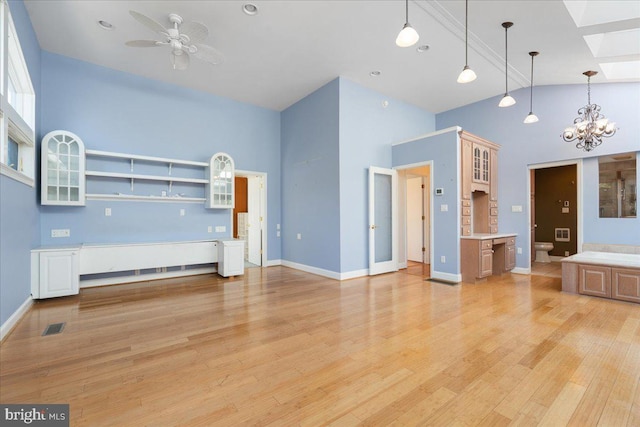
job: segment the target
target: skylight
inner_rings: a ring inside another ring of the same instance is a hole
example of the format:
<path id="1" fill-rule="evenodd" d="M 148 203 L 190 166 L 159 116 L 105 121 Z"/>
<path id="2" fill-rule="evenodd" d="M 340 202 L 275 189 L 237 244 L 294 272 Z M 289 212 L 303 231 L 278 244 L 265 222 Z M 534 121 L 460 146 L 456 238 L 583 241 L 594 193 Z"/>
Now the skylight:
<path id="1" fill-rule="evenodd" d="M 640 79 L 640 61 L 628 61 L 624 62 L 600 63 L 600 67 L 608 80 Z"/>
<path id="2" fill-rule="evenodd" d="M 610 0 L 602 1 L 596 0 L 592 1 L 582 0 L 562 0 L 575 23 L 577 27 L 581 27 L 633 19 L 640 18 L 640 2 L 636 1 L 622 0 Z"/>
<path id="3" fill-rule="evenodd" d="M 596 58 L 620 56 L 625 55 L 636 55 L 640 54 L 640 27 L 635 29 L 588 35 L 583 36 L 592 53 Z"/>

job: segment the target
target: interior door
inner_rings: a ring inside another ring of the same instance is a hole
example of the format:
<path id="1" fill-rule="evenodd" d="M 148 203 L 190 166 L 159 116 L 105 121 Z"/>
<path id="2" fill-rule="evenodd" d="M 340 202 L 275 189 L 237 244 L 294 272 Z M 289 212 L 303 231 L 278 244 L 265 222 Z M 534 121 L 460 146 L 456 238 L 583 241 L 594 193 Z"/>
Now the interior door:
<path id="1" fill-rule="evenodd" d="M 369 274 L 374 275 L 398 270 L 396 239 L 397 231 L 397 174 L 395 170 L 370 166 L 369 171 Z"/>
<path id="2" fill-rule="evenodd" d="M 260 266 L 262 265 L 261 259 L 262 247 L 262 220 L 261 213 L 262 177 L 258 176 L 248 176 L 248 216 L 247 239 L 248 251 L 247 258 L 250 263 Z"/>

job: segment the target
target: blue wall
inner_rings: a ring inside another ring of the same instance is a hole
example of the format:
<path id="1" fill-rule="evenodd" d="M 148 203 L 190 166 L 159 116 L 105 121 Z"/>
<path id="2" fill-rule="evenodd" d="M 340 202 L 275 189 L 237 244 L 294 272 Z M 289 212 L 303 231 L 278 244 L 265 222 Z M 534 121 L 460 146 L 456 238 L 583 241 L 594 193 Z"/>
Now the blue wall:
<path id="1" fill-rule="evenodd" d="M 267 209 L 268 259 L 281 258 L 280 240 L 276 236 L 276 224 L 280 222 L 280 121 L 278 112 L 237 102 L 224 98 L 151 80 L 50 53 L 42 52 L 42 92 L 39 103 L 46 113 L 41 120 L 42 135 L 57 128 L 71 131 L 82 139 L 87 149 L 110 151 L 205 162 L 216 152 L 223 151 L 233 156 L 237 169 L 267 173 L 268 205 Z M 106 242 L 139 242 L 206 239 L 229 236 L 231 232 L 229 210 L 205 209 L 203 204 L 186 203 L 107 201 L 88 200 L 85 207 L 41 206 L 41 244 L 47 245 Z M 50 229 L 70 228 L 70 238 L 50 238 Z M 225 225 L 227 231 L 223 233 L 207 233 L 207 226 Z M 112 216 L 104 217 L 104 207 L 112 208 Z M 179 210 L 184 208 L 187 215 L 180 217 Z"/>
<path id="2" fill-rule="evenodd" d="M 340 271 L 340 192 L 338 110 L 339 80 L 335 79 L 283 111 L 281 116 L 282 128 L 282 243 L 284 260 L 331 271 Z M 301 234 L 301 239 L 297 240 L 297 234 Z"/>
<path id="3" fill-rule="evenodd" d="M 36 189 L 0 174 L 0 326 L 29 298 L 31 292 L 30 283 L 30 250 L 39 242 Z M 10 1 L 9 6 L 37 99 L 40 93 L 40 48 L 24 5 L 21 1 Z M 39 134 L 37 122 L 41 109 L 37 102 L 36 115 L 36 140 Z"/>
<path id="4" fill-rule="evenodd" d="M 393 166 L 398 167 L 432 161 L 432 188 L 444 188 L 443 196 L 432 196 L 433 258 L 434 262 L 431 268 L 431 275 L 436 278 L 454 281 L 459 281 L 460 267 L 460 242 L 459 235 L 460 201 L 459 168 L 454 166 L 460 164 L 460 145 L 458 135 L 458 129 L 454 128 L 450 131 L 435 135 L 414 140 L 393 146 Z M 447 211 L 441 211 L 441 205 L 447 205 Z M 445 263 L 441 263 L 441 256 L 445 256 Z"/>
<path id="5" fill-rule="evenodd" d="M 630 219 L 598 219 L 598 169 L 596 156 L 625 152 L 639 152 L 640 146 L 640 83 L 611 83 L 606 85 L 592 84 L 592 101 L 602 106 L 604 115 L 617 123 L 619 129 L 614 136 L 605 140 L 602 145 L 589 153 L 576 149 L 574 144 L 563 142 L 561 132 L 577 117 L 577 109 L 586 103 L 586 85 L 546 86 L 534 88 L 534 98 L 533 109 L 540 119 L 538 123 L 527 125 L 522 122 L 529 110 L 528 88 L 511 93 L 519 103 L 509 108 L 498 108 L 499 96 L 436 115 L 436 128 L 442 129 L 457 125 L 468 131 L 501 145 L 498 170 L 499 188 L 499 232 L 516 232 L 518 236 L 516 245 L 524 250 L 517 257 L 517 267 L 528 268 L 529 253 L 528 204 L 528 165 L 579 159 L 583 159 L 582 201 L 583 243 L 640 244 L 640 218 Z M 511 205 L 519 205 L 526 208 L 520 213 L 511 212 Z"/>
<path id="6" fill-rule="evenodd" d="M 392 143 L 430 132 L 435 131 L 435 115 L 417 107 L 381 94 L 340 77 L 340 129 L 339 146 L 340 182 L 339 186 L 340 198 L 340 272 L 344 273 L 361 271 L 368 268 L 368 232 L 369 228 L 368 211 L 368 172 L 369 166 L 392 168 Z M 389 102 L 385 107 L 383 101 Z"/>

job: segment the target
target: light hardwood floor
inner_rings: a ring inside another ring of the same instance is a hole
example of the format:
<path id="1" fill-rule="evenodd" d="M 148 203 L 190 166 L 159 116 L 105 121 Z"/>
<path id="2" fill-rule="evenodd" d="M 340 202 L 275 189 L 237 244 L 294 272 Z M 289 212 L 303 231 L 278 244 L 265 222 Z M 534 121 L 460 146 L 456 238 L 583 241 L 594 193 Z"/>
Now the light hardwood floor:
<path id="1" fill-rule="evenodd" d="M 508 274 L 476 284 L 447 285 L 426 281 L 420 276 L 402 272 L 339 282 L 283 267 L 248 269 L 246 275 L 230 281 L 213 275 L 83 290 L 79 296 L 37 302 L 0 347 L 0 402 L 5 403 L 70 403 L 71 426 L 113 426 L 366 425 L 500 426 L 505 425 L 639 426 L 640 422 L 640 305 L 561 293 L 559 278 Z M 66 321 L 63 333 L 41 337 L 47 324 Z"/>

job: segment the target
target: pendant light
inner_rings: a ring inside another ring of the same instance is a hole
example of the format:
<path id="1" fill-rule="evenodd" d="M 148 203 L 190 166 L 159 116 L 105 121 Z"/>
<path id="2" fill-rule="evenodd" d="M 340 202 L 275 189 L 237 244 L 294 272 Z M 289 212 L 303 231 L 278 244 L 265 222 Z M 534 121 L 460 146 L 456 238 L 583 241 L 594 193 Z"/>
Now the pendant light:
<path id="1" fill-rule="evenodd" d="M 406 19 L 403 28 L 398 35 L 396 39 L 396 44 L 400 47 L 408 47 L 413 45 L 419 40 L 419 36 L 415 29 L 409 24 L 408 19 L 408 0 L 406 0 Z"/>
<path id="2" fill-rule="evenodd" d="M 457 83 L 468 83 L 474 81 L 477 77 L 475 73 L 468 65 L 468 0 L 465 0 L 465 65 L 462 72 L 460 74 L 457 79 Z"/>
<path id="3" fill-rule="evenodd" d="M 514 105 L 516 102 L 514 98 L 509 94 L 508 89 L 508 45 L 507 32 L 509 27 L 513 26 L 513 22 L 503 22 L 502 26 L 505 30 L 505 93 L 503 97 L 499 103 L 499 107 L 508 107 Z"/>
<path id="4" fill-rule="evenodd" d="M 538 52 L 533 51 L 528 53 L 531 57 L 531 70 L 530 93 L 530 111 L 524 120 L 524 124 L 529 124 L 538 122 L 538 117 L 534 114 L 532 110 L 533 88 L 533 84 L 534 66 L 533 68 L 534 57 L 540 53 Z"/>

